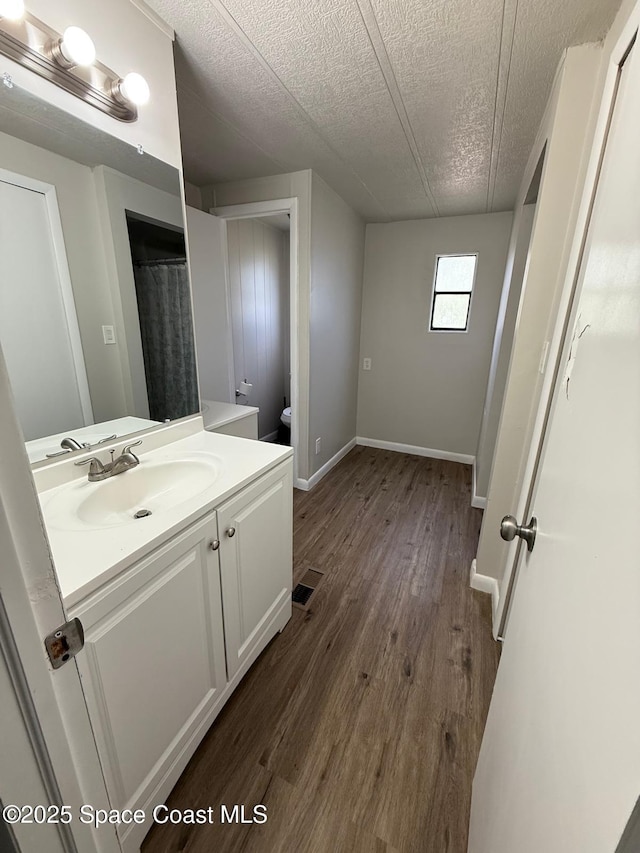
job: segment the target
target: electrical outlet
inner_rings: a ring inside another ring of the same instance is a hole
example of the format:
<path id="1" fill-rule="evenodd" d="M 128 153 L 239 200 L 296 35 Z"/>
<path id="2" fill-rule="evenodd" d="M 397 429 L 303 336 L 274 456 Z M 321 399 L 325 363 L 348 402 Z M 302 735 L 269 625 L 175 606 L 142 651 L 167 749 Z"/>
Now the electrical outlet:
<path id="1" fill-rule="evenodd" d="M 102 329 L 104 344 L 107 345 L 111 345 L 116 344 L 116 339 L 114 326 L 108 325 L 103 325 Z"/>
<path id="2" fill-rule="evenodd" d="M 317 438 L 315 444 L 315 451 L 316 455 L 320 454 L 321 450 L 321 438 Z"/>
<path id="3" fill-rule="evenodd" d="M 372 368 L 372 359 L 367 357 L 363 359 L 363 370 L 366 371 L 370 371 Z"/>

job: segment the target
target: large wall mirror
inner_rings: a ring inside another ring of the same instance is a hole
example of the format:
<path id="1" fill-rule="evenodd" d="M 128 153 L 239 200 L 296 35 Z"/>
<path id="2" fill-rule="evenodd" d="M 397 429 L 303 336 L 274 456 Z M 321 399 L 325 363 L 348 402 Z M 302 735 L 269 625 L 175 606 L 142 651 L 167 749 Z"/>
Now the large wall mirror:
<path id="1" fill-rule="evenodd" d="M 186 258 L 179 171 L 19 89 L 0 86 L 0 341 L 10 377 L 16 407 L 32 463 L 192 414 L 199 408 L 189 277 Z"/>

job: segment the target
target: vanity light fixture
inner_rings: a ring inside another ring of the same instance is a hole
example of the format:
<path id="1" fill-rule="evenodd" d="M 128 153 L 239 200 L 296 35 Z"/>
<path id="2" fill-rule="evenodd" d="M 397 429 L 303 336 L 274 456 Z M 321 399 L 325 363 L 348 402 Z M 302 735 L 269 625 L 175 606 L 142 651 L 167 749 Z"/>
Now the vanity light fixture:
<path id="1" fill-rule="evenodd" d="M 62 35 L 24 9 L 24 0 L 0 0 L 0 53 L 119 121 L 132 122 L 138 118 L 138 108 L 149 102 L 150 92 L 147 81 L 138 72 L 130 72 L 124 78 L 97 60 L 95 46 L 89 34 L 77 26 L 69 26 Z"/>
<path id="2" fill-rule="evenodd" d="M 150 94 L 150 89 L 148 84 L 144 77 L 136 72 L 130 72 L 123 78 L 118 80 L 114 85 L 112 91 L 112 95 L 123 103 L 138 106 L 142 106 L 149 102 Z"/>
<path id="3" fill-rule="evenodd" d="M 20 20 L 24 16 L 25 12 L 24 0 L 0 0 L 0 18 L 5 18 L 12 21 Z"/>
<path id="4" fill-rule="evenodd" d="M 51 44 L 48 52 L 52 59 L 65 69 L 70 69 L 77 66 L 88 67 L 94 63 L 96 58 L 96 51 L 94 43 L 88 34 L 80 28 L 75 26 L 70 26 L 64 32 L 62 37 Z"/>

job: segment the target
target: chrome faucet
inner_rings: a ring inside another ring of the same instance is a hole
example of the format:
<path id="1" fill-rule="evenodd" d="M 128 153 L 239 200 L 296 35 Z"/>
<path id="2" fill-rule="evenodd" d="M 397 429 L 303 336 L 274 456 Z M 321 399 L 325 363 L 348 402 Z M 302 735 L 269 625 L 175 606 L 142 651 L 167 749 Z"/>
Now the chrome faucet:
<path id="1" fill-rule="evenodd" d="M 78 466 L 90 464 L 88 479 L 91 482 L 97 482 L 115 476 L 133 468 L 140 464 L 139 458 L 133 453 L 131 448 L 143 444 L 141 439 L 124 447 L 121 454 L 114 461 L 113 457 L 114 451 L 111 451 L 112 456 L 112 460 L 105 465 L 96 457 L 92 457 L 88 459 L 75 462 L 74 464 Z"/>
<path id="2" fill-rule="evenodd" d="M 81 444 L 71 437 L 67 437 L 63 438 L 60 445 L 62 449 L 60 451 L 46 454 L 46 458 L 55 458 L 77 450 L 87 450 L 94 446 L 111 441 L 117 438 L 116 434 L 101 439 L 94 445 L 85 442 Z"/>
<path id="3" fill-rule="evenodd" d="M 78 442 L 78 441 L 71 437 L 66 437 L 62 439 L 60 446 L 64 449 L 69 450 L 77 450 L 90 446 L 87 444 L 82 444 Z"/>

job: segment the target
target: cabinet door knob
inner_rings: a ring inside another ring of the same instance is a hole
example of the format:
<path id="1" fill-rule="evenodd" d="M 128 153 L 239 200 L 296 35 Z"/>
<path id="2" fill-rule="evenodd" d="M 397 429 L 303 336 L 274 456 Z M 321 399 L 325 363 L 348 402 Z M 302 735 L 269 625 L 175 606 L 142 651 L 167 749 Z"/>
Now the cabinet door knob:
<path id="1" fill-rule="evenodd" d="M 227 534 L 229 538 L 231 538 L 235 535 L 236 531 L 234 527 L 231 527 L 227 529 Z"/>
<path id="2" fill-rule="evenodd" d="M 210 542 L 210 548 L 213 552 L 214 551 L 218 550 L 220 546 L 220 540 L 216 539 L 215 539 Z"/>

